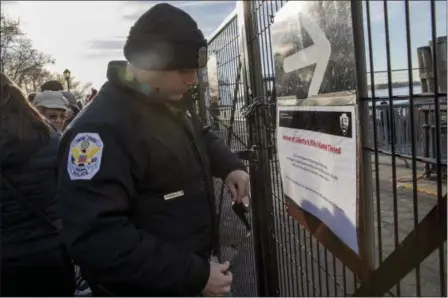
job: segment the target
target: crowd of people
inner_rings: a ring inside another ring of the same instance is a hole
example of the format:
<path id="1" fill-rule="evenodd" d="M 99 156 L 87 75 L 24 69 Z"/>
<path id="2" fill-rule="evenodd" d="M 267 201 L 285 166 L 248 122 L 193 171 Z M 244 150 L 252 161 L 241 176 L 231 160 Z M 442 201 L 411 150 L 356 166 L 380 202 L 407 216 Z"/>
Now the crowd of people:
<path id="1" fill-rule="evenodd" d="M 73 296 L 77 287 L 75 274 L 81 272 L 93 296 L 230 296 L 232 280 L 229 260 L 220 260 L 213 177 L 223 179 L 235 204 L 247 204 L 249 192 L 249 176 L 243 163 L 209 127 L 203 127 L 194 112 L 189 90 L 198 83 L 197 70 L 205 66 L 207 59 L 207 42 L 197 24 L 186 12 L 169 4 L 156 4 L 141 16 L 131 29 L 123 51 L 127 61 L 113 61 L 108 64 L 107 80 L 98 93 L 94 90 L 85 107 L 56 81 L 46 82 L 39 92 L 26 96 L 5 74 L 1 74 L 0 118 L 1 196 L 1 296 Z"/>
<path id="2" fill-rule="evenodd" d="M 27 97 L 29 102 L 40 111 L 39 112 L 56 128 L 58 132 L 62 132 L 65 128 L 84 107 L 90 103 L 97 93 L 96 89 L 92 88 L 90 93 L 86 96 L 85 100 L 80 99 L 76 99 L 74 95 L 69 90 L 65 90 L 62 84 L 58 81 L 53 80 L 45 83 L 41 86 L 41 91 L 29 93 Z"/>
<path id="3" fill-rule="evenodd" d="M 75 286 L 79 285 L 77 291 L 89 291 L 87 284 L 79 282 L 81 277 L 77 269 L 78 277 L 73 274 L 74 267 L 62 242 L 57 224 L 56 203 L 55 199 L 57 182 L 56 169 L 57 152 L 60 138 L 65 128 L 84 107 L 83 101 L 76 99 L 70 91 L 64 89 L 59 81 L 48 81 L 42 85 L 39 92 L 32 92 L 26 96 L 18 86 L 1 72 L 1 138 L 0 142 L 2 191 L 1 196 L 2 211 L 1 216 L 2 237 L 1 264 L 1 294 L 5 296 L 15 296 L 19 294 L 24 296 L 59 295 L 70 295 L 74 293 Z M 86 101 L 87 105 L 97 92 L 93 87 Z M 48 287 L 49 279 L 58 286 Z M 47 224 L 42 226 L 42 217 Z M 26 286 L 28 282 L 34 286 Z"/>
<path id="4" fill-rule="evenodd" d="M 0 103 L 1 119 L 1 137 L 0 141 L 1 165 L 1 292 L 2 296 L 15 296 L 56 295 L 71 296 L 75 289 L 73 266 L 59 233 L 60 228 L 56 209 L 57 175 L 57 153 L 60 135 L 68 115 L 69 106 L 67 100 L 60 91 L 44 91 L 36 94 L 32 100 L 34 106 L 20 89 L 2 72 L 1 77 L 1 99 Z M 47 287 L 50 280 L 54 286 Z M 44 223 L 40 217 L 45 218 Z"/>

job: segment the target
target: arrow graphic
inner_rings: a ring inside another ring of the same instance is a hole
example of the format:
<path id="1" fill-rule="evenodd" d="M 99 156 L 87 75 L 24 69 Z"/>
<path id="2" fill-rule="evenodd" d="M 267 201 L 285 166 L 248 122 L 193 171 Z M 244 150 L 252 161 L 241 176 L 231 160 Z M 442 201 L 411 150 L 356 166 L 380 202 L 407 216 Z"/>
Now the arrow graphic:
<path id="1" fill-rule="evenodd" d="M 285 73 L 287 73 L 306 67 L 313 64 L 316 64 L 314 72 L 308 92 L 308 97 L 318 94 L 329 60 L 331 52 L 331 45 L 325 34 L 317 24 L 313 22 L 307 17 L 300 14 L 299 15 L 302 19 L 302 23 L 304 27 L 313 41 L 313 45 L 289 56 L 284 59 L 283 66 Z"/>

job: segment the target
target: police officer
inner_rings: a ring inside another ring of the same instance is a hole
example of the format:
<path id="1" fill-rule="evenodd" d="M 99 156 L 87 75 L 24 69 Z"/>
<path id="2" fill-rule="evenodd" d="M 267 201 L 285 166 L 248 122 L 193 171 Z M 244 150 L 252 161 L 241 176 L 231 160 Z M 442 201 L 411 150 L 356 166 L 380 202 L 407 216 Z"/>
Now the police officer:
<path id="1" fill-rule="evenodd" d="M 212 176 L 224 179 L 232 194 L 233 199 L 238 203 L 248 196 L 248 176 L 242 163 L 210 129 L 202 128 L 182 95 L 197 82 L 197 69 L 206 65 L 207 44 L 195 21 L 185 12 L 168 4 L 157 4 L 139 18 L 130 31 L 124 50 L 127 61 L 109 63 L 106 82 L 90 105 L 69 125 L 61 141 L 58 197 L 60 214 L 64 222 L 64 235 L 74 261 L 80 268 L 96 294 L 122 296 L 220 296 L 229 294 L 232 278 L 228 263 L 220 264 L 211 261 L 212 252 L 216 245 L 216 215 L 213 194 Z"/>

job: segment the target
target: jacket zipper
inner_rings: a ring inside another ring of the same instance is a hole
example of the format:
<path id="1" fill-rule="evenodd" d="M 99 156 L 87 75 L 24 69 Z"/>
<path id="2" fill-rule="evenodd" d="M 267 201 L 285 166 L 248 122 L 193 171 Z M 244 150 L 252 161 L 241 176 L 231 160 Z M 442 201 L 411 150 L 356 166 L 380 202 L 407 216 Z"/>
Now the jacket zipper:
<path id="1" fill-rule="evenodd" d="M 176 111 L 172 111 L 170 107 L 166 107 L 170 115 L 175 117 L 175 119 L 180 119 L 182 128 L 187 134 L 191 140 L 193 144 L 197 161 L 201 164 L 200 169 L 205 180 L 205 184 L 209 206 L 210 212 L 211 229 L 210 246 L 212 252 L 215 248 L 215 236 L 219 237 L 218 235 L 219 231 L 216 231 L 216 222 L 215 224 L 216 215 L 213 188 L 210 187 L 214 184 L 213 183 L 211 174 L 206 167 L 206 163 L 201 154 L 201 151 L 197 143 L 197 136 L 195 132 L 196 131 L 194 123 L 190 123 L 191 125 L 191 129 L 187 122 L 188 120 L 185 115 L 186 111 L 178 110 L 180 109 L 172 108 Z M 190 113 L 193 122 L 194 113 Z M 175 115 L 177 113 L 180 115 Z"/>

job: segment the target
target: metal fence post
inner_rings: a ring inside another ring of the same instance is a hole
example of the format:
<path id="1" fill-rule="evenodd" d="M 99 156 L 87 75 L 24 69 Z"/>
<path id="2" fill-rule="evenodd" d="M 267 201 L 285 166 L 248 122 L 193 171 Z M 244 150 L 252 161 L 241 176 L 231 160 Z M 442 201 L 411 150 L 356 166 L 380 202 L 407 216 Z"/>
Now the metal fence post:
<path id="1" fill-rule="evenodd" d="M 417 50 L 418 59 L 419 67 L 420 78 L 422 85 L 422 92 L 425 93 L 430 92 L 434 92 L 434 75 L 432 67 L 432 63 L 431 48 L 428 46 L 418 47 Z"/>
<path id="2" fill-rule="evenodd" d="M 263 117 L 257 113 L 251 120 L 250 129 L 250 137 L 252 140 L 252 144 L 256 145 L 257 159 L 255 167 L 252 167 L 252 201 L 254 213 L 254 230 L 255 234 L 257 269 L 259 276 L 259 296 L 278 296 L 280 292 L 279 287 L 276 246 L 274 239 L 270 235 L 274 233 L 273 210 L 273 198 L 272 193 L 270 164 L 268 142 L 267 128 L 269 124 Z M 261 67 L 261 53 L 259 47 L 257 36 L 257 23 L 252 14 L 252 8 L 253 2 L 247 1 L 243 1 L 243 7 L 245 22 L 245 35 L 247 39 L 247 46 L 248 52 L 247 63 L 251 94 L 248 95 L 253 99 L 258 96 L 263 96 L 263 77 Z"/>
<path id="3" fill-rule="evenodd" d="M 368 94 L 365 45 L 365 41 L 363 23 L 363 10 L 361 1 L 351 1 L 354 48 L 355 52 L 357 83 L 357 92 L 358 110 L 360 121 L 360 131 L 362 135 L 361 147 L 359 151 L 362 155 L 362 174 L 360 198 L 364 203 L 364 215 L 363 222 L 365 237 L 362 237 L 365 243 L 360 243 L 365 255 L 366 261 L 370 268 L 375 268 L 375 241 L 374 208 L 374 203 L 372 193 L 372 157 L 371 152 L 363 149 L 365 145 L 370 145 L 371 139 L 369 132 L 369 126 L 370 122 L 369 115 Z M 374 125 L 373 129 L 376 129 Z"/>
<path id="4" fill-rule="evenodd" d="M 439 54 L 438 59 L 439 57 L 438 64 L 438 69 L 437 69 L 439 77 L 440 77 L 438 89 L 440 93 L 446 93 L 447 91 L 447 55 L 446 57 L 447 49 L 447 36 L 442 36 L 437 38 L 437 50 Z"/>

